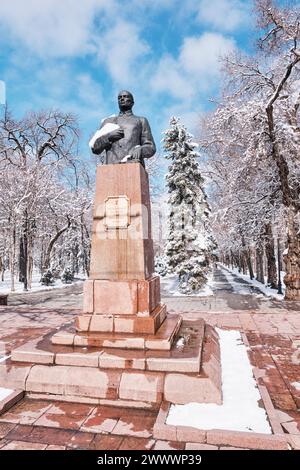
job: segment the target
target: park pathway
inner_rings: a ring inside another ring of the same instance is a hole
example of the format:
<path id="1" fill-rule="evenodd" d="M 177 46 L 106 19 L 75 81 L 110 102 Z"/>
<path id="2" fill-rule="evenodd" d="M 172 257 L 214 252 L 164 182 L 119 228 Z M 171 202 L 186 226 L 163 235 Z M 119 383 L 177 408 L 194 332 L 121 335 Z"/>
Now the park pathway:
<path id="1" fill-rule="evenodd" d="M 300 312 L 300 302 L 286 302 L 266 297 L 262 292 L 234 274 L 230 273 L 222 267 L 219 266 L 214 269 L 211 287 L 214 294 L 206 297 L 181 296 L 179 297 L 171 295 L 166 289 L 163 277 L 161 280 L 161 288 L 163 301 L 167 304 L 169 310 L 188 310 L 191 312 L 220 312 L 251 311 L 266 313 L 271 313 L 275 311 L 283 311 Z M 9 299 L 9 305 L 19 306 L 26 305 L 34 307 L 59 308 L 73 308 L 80 309 L 82 306 L 82 283 L 76 283 L 76 284 L 62 288 L 22 294 L 10 294 Z"/>

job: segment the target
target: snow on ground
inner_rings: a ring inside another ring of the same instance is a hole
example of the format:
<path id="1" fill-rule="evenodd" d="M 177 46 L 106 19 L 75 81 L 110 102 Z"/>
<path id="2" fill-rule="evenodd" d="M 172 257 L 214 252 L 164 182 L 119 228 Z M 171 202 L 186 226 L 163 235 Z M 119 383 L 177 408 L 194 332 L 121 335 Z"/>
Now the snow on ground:
<path id="1" fill-rule="evenodd" d="M 232 330 L 228 331 L 217 329 L 220 339 L 223 405 L 191 403 L 184 405 L 172 405 L 166 422 L 170 425 L 174 425 L 189 426 L 204 430 L 215 429 L 220 429 L 238 431 L 249 431 L 268 434 L 272 433 L 267 419 L 267 415 L 264 409 L 259 407 L 258 402 L 261 398 L 254 379 L 246 348 L 241 339 L 240 332 Z"/>
<path id="2" fill-rule="evenodd" d="M 179 291 L 179 285 L 178 276 L 173 274 L 171 275 L 167 275 L 163 277 L 161 276 L 160 280 L 161 284 L 161 288 L 165 290 L 168 293 L 173 296 L 180 296 L 187 297 L 185 296 L 202 297 L 206 297 L 214 295 L 212 288 L 214 284 L 213 280 L 213 276 L 212 272 L 207 275 L 208 279 L 206 284 L 200 289 L 198 293 L 192 294 L 185 294 Z"/>
<path id="3" fill-rule="evenodd" d="M 228 281 L 233 287 L 235 292 L 241 294 L 249 294 L 249 290 L 246 291 L 246 287 L 242 284 L 238 284 L 236 279 L 233 274 L 246 281 L 253 286 L 260 290 L 265 296 L 275 298 L 278 300 L 284 300 L 284 294 L 278 294 L 276 290 L 266 286 L 254 279 L 251 280 L 249 275 L 246 275 L 239 272 L 237 268 L 230 268 L 220 263 L 218 264 L 223 268 L 222 272 L 226 277 Z M 283 278 L 285 274 L 284 272 L 281 272 L 281 277 L 282 287 L 283 293 L 285 289 L 285 286 L 283 282 Z"/>
<path id="4" fill-rule="evenodd" d="M 3 357 L 0 357 L 0 363 L 3 362 L 4 362 L 11 357 L 11 355 L 7 355 Z"/>
<path id="5" fill-rule="evenodd" d="M 300 392 L 300 382 L 294 382 L 290 384 L 296 388 L 296 390 L 299 390 Z"/>
<path id="6" fill-rule="evenodd" d="M 1 388 L 0 386 L 0 401 L 4 399 L 10 395 L 13 391 L 12 389 Z"/>
<path id="7" fill-rule="evenodd" d="M 65 287 L 71 284 L 65 284 L 59 279 L 55 280 L 55 284 L 47 286 L 40 284 L 40 280 L 41 276 L 39 273 L 34 273 L 33 276 L 31 289 L 27 292 L 45 291 Z M 0 282 L 0 294 L 7 294 L 11 293 L 11 284 L 10 273 L 6 272 L 5 280 Z M 15 278 L 15 291 L 13 292 L 20 293 L 25 293 L 24 289 L 24 285 Z M 84 275 L 80 275 L 72 284 L 75 284 L 81 282 L 85 279 Z"/>

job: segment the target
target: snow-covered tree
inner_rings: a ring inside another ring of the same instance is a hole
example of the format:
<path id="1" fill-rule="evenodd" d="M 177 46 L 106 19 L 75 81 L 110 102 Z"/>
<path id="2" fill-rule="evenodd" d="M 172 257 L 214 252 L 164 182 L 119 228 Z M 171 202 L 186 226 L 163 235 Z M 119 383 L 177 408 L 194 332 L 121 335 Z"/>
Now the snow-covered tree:
<path id="1" fill-rule="evenodd" d="M 170 121 L 170 128 L 165 131 L 163 141 L 167 159 L 171 160 L 166 179 L 169 196 L 168 203 L 170 207 L 169 220 L 169 229 L 168 242 L 166 246 L 166 253 L 170 269 L 178 274 L 181 292 L 188 293 L 197 292 L 205 282 L 212 251 L 215 245 L 210 231 L 209 220 L 210 210 L 204 188 L 204 180 L 201 174 L 197 159 L 199 155 L 196 151 L 197 144 L 193 143 L 191 134 L 189 134 L 178 118 L 172 117 Z"/>
<path id="2" fill-rule="evenodd" d="M 287 247 L 284 258 L 286 271 L 285 281 L 286 287 L 286 299 L 300 299 L 300 236 L 299 213 L 300 203 L 299 136 L 300 129 L 299 114 L 300 52 L 298 44 L 300 39 L 300 6 L 284 8 L 272 0 L 255 0 L 257 24 L 260 31 L 259 47 L 256 55 L 250 57 L 235 53 L 224 59 L 223 95 L 214 113 L 206 120 L 206 136 L 202 139 L 201 146 L 207 151 L 210 162 L 210 174 L 214 177 L 217 187 L 216 191 L 218 208 L 222 213 L 223 227 L 227 232 L 227 236 L 221 237 L 227 246 L 227 252 L 242 254 L 254 250 L 256 260 L 257 276 L 263 282 L 263 263 L 262 254 L 264 249 L 267 260 L 268 282 L 276 286 L 276 269 L 274 251 L 274 237 L 282 233 L 282 225 L 286 228 L 285 240 Z"/>
<path id="3" fill-rule="evenodd" d="M 91 215 L 91 193 L 85 171 L 78 157 L 77 148 L 79 134 L 75 117 L 56 111 L 47 111 L 27 114 L 23 119 L 15 120 L 7 110 L 0 122 L 0 255 L 6 266 L 8 261 L 11 274 L 11 289 L 14 290 L 15 276 L 19 273 L 19 280 L 24 283 L 24 290 L 30 289 L 33 267 L 38 267 L 41 273 L 46 272 L 53 265 L 55 251 L 67 241 L 70 234 L 76 232 L 77 242 L 73 248 L 75 265 L 75 250 L 83 270 L 88 271 L 89 244 Z M 69 260 L 69 255 L 62 249 L 59 261 L 61 272 Z"/>

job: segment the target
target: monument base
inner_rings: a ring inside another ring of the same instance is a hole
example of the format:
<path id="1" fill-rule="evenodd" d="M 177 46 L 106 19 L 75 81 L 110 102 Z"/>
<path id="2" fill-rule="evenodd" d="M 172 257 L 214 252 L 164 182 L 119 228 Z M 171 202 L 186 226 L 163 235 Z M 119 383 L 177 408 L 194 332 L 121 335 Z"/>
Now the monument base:
<path id="1" fill-rule="evenodd" d="M 79 332 L 72 328 L 64 329 L 52 336 L 51 341 L 54 345 L 98 347 L 151 350 L 170 350 L 175 337 L 178 332 L 182 322 L 181 316 L 177 315 L 173 315 L 166 319 L 155 334 L 138 333 L 134 331 L 128 333 L 120 332 L 114 333 L 94 332 L 90 330 L 85 332 Z M 99 314 L 100 328 L 105 320 L 121 326 L 124 321 L 124 329 L 130 329 L 132 324 L 132 330 L 136 324 L 140 327 L 144 327 L 143 322 L 139 325 L 138 323 L 139 318 L 135 317 L 131 319 L 104 317 Z M 158 319 L 162 313 L 165 319 L 166 314 L 166 307 L 161 305 L 158 309 Z M 96 315 L 92 315 L 90 320 L 91 324 L 97 325 L 96 321 L 94 322 Z M 77 319 L 79 322 L 84 318 L 80 315 Z M 141 319 L 147 321 L 152 320 L 152 316 L 151 318 Z"/>
<path id="2" fill-rule="evenodd" d="M 10 362 L 0 366 L 0 379 L 6 386 L 23 390 L 32 397 L 58 400 L 130 407 L 157 407 L 163 401 L 179 404 L 191 402 L 208 403 L 221 403 L 221 374 L 218 338 L 213 329 L 205 326 L 203 320 L 196 321 L 183 321 L 170 350 L 128 349 L 103 346 L 99 347 L 65 346 L 52 344 L 49 334 L 13 350 Z"/>

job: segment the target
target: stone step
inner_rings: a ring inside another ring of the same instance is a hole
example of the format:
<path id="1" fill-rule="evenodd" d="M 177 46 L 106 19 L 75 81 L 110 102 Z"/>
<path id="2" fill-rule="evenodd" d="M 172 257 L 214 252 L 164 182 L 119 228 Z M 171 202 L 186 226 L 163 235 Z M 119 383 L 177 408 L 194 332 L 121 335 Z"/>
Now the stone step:
<path id="1" fill-rule="evenodd" d="M 49 334 L 37 341 L 29 343 L 13 351 L 12 358 L 0 365 L 0 382 L 11 388 L 17 388 L 26 392 L 51 399 L 81 402 L 96 402 L 100 404 L 122 403 L 122 405 L 141 407 L 157 405 L 163 400 L 178 404 L 193 402 L 206 403 L 221 403 L 221 368 L 217 333 L 210 327 L 206 327 L 201 359 L 201 354 L 204 326 L 203 322 L 184 322 L 171 351 L 148 351 L 140 350 L 130 351 L 104 348 L 100 351 L 94 348 L 89 349 L 52 345 Z M 185 336 L 186 345 L 182 344 Z"/>
<path id="2" fill-rule="evenodd" d="M 71 346 L 94 347 L 101 347 L 129 349 L 152 350 L 170 350 L 174 339 L 179 329 L 182 322 L 182 317 L 178 315 L 172 315 L 167 317 L 158 330 L 155 335 L 146 334 L 122 333 L 79 333 L 72 329 L 62 330 L 51 337 L 52 344 L 55 344 Z"/>
<path id="3" fill-rule="evenodd" d="M 12 361 L 18 361 L 39 364 L 52 364 L 70 366 L 92 367 L 108 369 L 144 370 L 170 372 L 183 372 L 198 373 L 200 369 L 202 347 L 204 332 L 204 320 L 198 320 L 196 321 L 183 321 L 170 351 L 130 350 L 111 348 L 89 348 L 88 350 L 84 347 L 61 346 L 52 344 L 50 339 L 49 334 L 28 343 L 12 351 Z"/>

